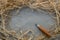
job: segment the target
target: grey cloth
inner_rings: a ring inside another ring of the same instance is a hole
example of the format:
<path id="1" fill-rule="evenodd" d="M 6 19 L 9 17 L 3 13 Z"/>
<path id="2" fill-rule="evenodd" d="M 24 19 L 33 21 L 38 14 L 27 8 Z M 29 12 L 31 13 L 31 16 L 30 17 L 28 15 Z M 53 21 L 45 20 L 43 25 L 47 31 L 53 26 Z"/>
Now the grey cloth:
<path id="1" fill-rule="evenodd" d="M 9 23 L 11 29 L 16 30 L 20 30 L 25 31 L 29 29 L 33 31 L 35 35 L 36 34 L 39 35 L 41 33 L 39 29 L 35 26 L 35 24 L 39 24 L 43 25 L 48 31 L 49 26 L 54 24 L 55 22 L 48 13 L 49 12 L 47 12 L 40 10 L 39 11 L 30 9 L 31 8 L 23 8 L 18 12 L 20 13 L 14 16 L 13 15 Z M 16 11 L 17 10 L 10 12 L 14 15 L 16 12 Z"/>

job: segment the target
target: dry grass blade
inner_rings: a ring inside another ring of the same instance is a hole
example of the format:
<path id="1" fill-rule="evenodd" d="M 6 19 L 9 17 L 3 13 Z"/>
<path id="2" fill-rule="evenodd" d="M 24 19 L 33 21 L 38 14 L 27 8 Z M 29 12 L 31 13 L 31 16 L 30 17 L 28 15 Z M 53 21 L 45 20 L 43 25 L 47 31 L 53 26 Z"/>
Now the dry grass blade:
<path id="1" fill-rule="evenodd" d="M 57 23 L 58 27 L 60 23 L 59 16 L 60 14 L 57 9 L 56 4 L 55 2 L 52 2 L 49 0 L 50 4 L 54 7 L 55 12 L 56 12 Z"/>

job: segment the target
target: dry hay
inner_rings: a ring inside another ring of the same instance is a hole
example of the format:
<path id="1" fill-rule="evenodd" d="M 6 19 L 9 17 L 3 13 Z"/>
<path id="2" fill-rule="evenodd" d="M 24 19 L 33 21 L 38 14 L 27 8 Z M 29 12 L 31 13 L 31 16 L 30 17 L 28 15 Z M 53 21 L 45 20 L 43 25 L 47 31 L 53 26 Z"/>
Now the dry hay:
<path id="1" fill-rule="evenodd" d="M 33 35 L 32 35 L 28 38 L 26 34 L 28 34 L 26 32 L 24 33 L 23 34 L 21 30 L 19 33 L 17 33 L 14 31 L 13 30 L 9 31 L 6 29 L 6 24 L 7 26 L 6 20 L 12 16 L 9 14 L 10 9 L 11 10 L 12 10 L 16 8 L 20 9 L 26 6 L 32 9 L 36 10 L 40 9 L 45 10 L 45 11 L 50 12 L 56 16 L 52 17 L 56 20 L 56 25 L 54 25 L 55 27 L 56 28 L 52 31 L 52 30 L 49 32 L 53 32 L 52 33 L 54 37 L 55 36 L 57 35 L 55 34 L 59 34 L 60 34 L 60 0 L 0 0 L 0 19 L 1 17 L 0 23 L 1 21 L 0 26 L 1 24 L 0 31 L 0 39 L 3 40 L 32 40 L 33 39 Z M 35 38 L 35 40 L 47 40 L 49 38 L 46 38 L 46 36 L 42 34 L 43 35 L 38 36 L 40 37 Z M 22 34 L 24 36 L 25 34 L 25 37 L 22 37 Z M 19 12 L 19 11 L 20 10 L 16 11 Z M 28 32 L 30 32 L 29 30 Z M 54 35 L 53 33 L 55 33 Z"/>

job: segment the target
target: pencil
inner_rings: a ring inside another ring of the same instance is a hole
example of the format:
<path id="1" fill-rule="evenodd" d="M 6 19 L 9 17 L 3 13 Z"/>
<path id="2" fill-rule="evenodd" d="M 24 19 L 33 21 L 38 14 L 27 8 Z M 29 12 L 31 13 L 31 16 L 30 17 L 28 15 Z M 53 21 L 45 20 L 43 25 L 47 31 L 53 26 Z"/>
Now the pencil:
<path id="1" fill-rule="evenodd" d="M 40 30 L 49 37 L 51 37 L 51 34 L 47 31 L 49 30 L 46 30 L 43 26 L 39 25 L 36 25 L 38 28 Z"/>

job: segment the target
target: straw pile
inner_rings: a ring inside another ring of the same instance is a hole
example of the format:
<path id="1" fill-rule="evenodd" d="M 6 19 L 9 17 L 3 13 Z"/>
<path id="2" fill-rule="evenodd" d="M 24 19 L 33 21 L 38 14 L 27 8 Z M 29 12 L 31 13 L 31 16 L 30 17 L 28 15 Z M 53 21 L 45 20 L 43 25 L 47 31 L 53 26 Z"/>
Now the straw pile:
<path id="1" fill-rule="evenodd" d="M 16 8 L 20 9 L 26 6 L 32 9 L 36 10 L 40 9 L 44 10 L 48 12 L 50 12 L 55 15 L 53 17 L 56 21 L 56 23 L 55 28 L 53 32 L 56 33 L 53 35 L 57 36 L 55 35 L 58 34 L 60 34 L 60 0 L 0 0 L 0 19 L 1 17 L 0 23 L 1 27 L 0 25 L 0 40 L 33 40 L 33 36 L 32 35 L 28 38 L 26 34 L 30 31 L 28 31 L 28 32 L 23 34 L 22 31 L 18 33 L 22 34 L 20 35 L 14 31 L 8 31 L 6 28 L 7 23 L 5 22 L 9 21 L 7 19 L 11 17 L 11 14 L 9 14 L 10 10 L 16 9 Z M 45 40 L 49 39 L 44 36 L 46 35 L 42 35 L 40 38 L 40 36 L 34 39 L 35 40 Z M 22 35 L 25 35 L 25 37 L 22 37 Z M 51 30 L 50 32 L 52 32 Z"/>

